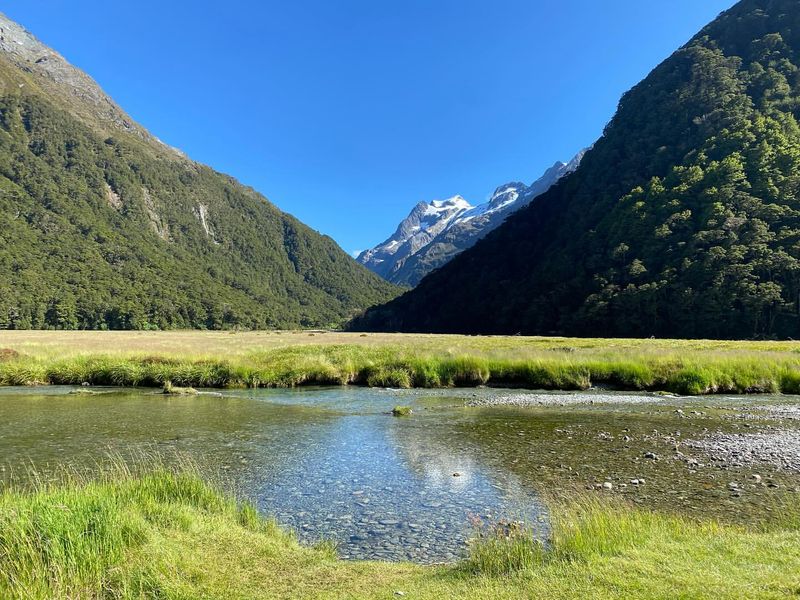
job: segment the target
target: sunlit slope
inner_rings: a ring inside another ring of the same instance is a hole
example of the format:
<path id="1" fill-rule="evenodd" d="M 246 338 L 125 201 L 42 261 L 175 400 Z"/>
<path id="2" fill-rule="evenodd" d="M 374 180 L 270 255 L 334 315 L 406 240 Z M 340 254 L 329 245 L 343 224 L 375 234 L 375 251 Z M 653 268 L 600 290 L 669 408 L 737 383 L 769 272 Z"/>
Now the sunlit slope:
<path id="1" fill-rule="evenodd" d="M 426 279 L 417 288 L 389 304 L 374 309 L 353 324 L 355 329 L 474 333 L 572 334 L 589 336 L 686 337 L 722 338 L 764 336 L 797 337 L 800 333 L 800 128 L 797 120 L 800 115 L 800 4 L 791 0 L 744 0 L 715 20 L 623 97 L 616 115 L 576 171 L 481 242 Z"/>
<path id="2" fill-rule="evenodd" d="M 5 34 L 0 52 L 0 328 L 199 328 L 328 326 L 338 324 L 370 305 L 393 297 L 395 289 L 353 261 L 331 238 L 318 234 L 234 179 L 185 158 L 136 125 L 85 75 L 23 31 L 4 22 Z"/>

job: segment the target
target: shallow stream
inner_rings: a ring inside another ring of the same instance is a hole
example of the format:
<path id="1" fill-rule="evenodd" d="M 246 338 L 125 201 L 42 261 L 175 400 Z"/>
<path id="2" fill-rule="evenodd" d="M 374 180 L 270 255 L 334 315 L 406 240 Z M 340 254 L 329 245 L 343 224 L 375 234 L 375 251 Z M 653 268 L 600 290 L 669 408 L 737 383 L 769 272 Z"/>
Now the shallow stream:
<path id="1" fill-rule="evenodd" d="M 91 390 L 97 394 L 76 394 L 74 387 L 0 388 L 0 465 L 2 481 L 25 485 L 32 467 L 41 478 L 55 477 L 62 467 L 90 471 L 110 453 L 131 460 L 155 450 L 168 461 L 188 456 L 206 473 L 257 504 L 262 511 L 295 530 L 302 541 L 335 540 L 341 557 L 430 562 L 451 561 L 463 555 L 473 520 L 523 519 L 543 537 L 547 535 L 547 513 L 541 498 L 561 492 L 611 494 L 654 508 L 749 522 L 770 513 L 772 497 L 800 485 L 797 474 L 767 463 L 732 464 L 691 443 L 717 433 L 736 435 L 778 427 L 800 427 L 800 420 L 783 423 L 773 417 L 753 419 L 751 413 L 779 403 L 786 406 L 787 398 L 737 397 L 691 399 L 592 392 L 579 394 L 531 393 L 506 390 L 385 390 L 358 388 L 329 388 L 289 390 L 231 390 L 194 396 L 165 396 L 150 390 Z M 414 407 L 410 417 L 391 417 L 390 410 L 398 404 Z M 512 396 L 526 406 L 498 405 Z"/>

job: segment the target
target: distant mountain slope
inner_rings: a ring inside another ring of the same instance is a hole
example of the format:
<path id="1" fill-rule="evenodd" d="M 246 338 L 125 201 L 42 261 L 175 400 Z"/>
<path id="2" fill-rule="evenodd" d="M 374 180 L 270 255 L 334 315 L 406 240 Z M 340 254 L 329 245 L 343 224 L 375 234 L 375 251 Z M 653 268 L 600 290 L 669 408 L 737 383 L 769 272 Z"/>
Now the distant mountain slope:
<path id="1" fill-rule="evenodd" d="M 800 4 L 795 0 L 743 0 L 720 16 L 622 98 L 617 113 L 578 170 L 473 247 L 428 277 L 415 289 L 396 300 L 371 310 L 353 324 L 354 328 L 411 331 L 448 331 L 494 333 L 556 333 L 592 336 L 736 337 L 800 335 L 800 24 Z"/>
<path id="2" fill-rule="evenodd" d="M 342 322 L 359 310 L 392 297 L 396 289 L 353 261 L 329 238 L 316 233 L 235 180 L 189 160 L 157 140 L 122 111 L 87 75 L 76 69 L 18 25 L 0 15 L 0 287 L 0 328 L 76 328 L 279 327 L 326 326 Z"/>
<path id="3" fill-rule="evenodd" d="M 402 284 L 409 284 L 397 276 L 398 271 L 407 259 L 428 245 L 452 223 L 457 217 L 473 208 L 462 196 L 455 196 L 444 201 L 436 200 L 428 204 L 421 202 L 417 204 L 408 216 L 399 225 L 393 235 L 384 242 L 372 249 L 362 252 L 356 260 L 389 281 Z"/>
<path id="4" fill-rule="evenodd" d="M 489 201 L 478 206 L 473 206 L 459 195 L 444 201 L 434 201 L 429 204 L 422 202 L 416 206 L 391 237 L 381 244 L 360 254 L 357 260 L 389 281 L 400 285 L 415 286 L 426 275 L 447 262 L 462 251 L 473 246 L 476 242 L 500 225 L 509 215 L 525 206 L 546 191 L 562 177 L 576 169 L 585 151 L 582 151 L 568 163 L 558 162 L 529 187 L 516 181 L 497 188 Z"/>

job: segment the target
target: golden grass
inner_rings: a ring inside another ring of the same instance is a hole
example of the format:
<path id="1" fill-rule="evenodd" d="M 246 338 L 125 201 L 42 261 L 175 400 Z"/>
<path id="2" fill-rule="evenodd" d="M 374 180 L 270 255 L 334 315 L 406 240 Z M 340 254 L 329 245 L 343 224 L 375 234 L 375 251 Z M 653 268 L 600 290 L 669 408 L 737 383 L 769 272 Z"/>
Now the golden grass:
<path id="1" fill-rule="evenodd" d="M 412 387 L 494 384 L 563 389 L 583 389 L 591 385 L 604 384 L 623 389 L 664 390 L 685 393 L 800 392 L 800 343 L 690 340 L 645 340 L 340 333 L 336 332 L 113 332 L 3 331 L 0 336 L 0 384 L 12 384 L 89 382 L 110 385 L 162 385 L 168 380 L 184 386 L 288 386 L 306 384 L 358 384 L 375 386 Z"/>
<path id="2" fill-rule="evenodd" d="M 394 347 L 425 352 L 455 352 L 500 358 L 507 357 L 527 359 L 551 355 L 555 352 L 562 352 L 572 357 L 591 357 L 602 359 L 612 356 L 619 357 L 627 354 L 639 356 L 672 354 L 687 357 L 712 353 L 729 357 L 745 355 L 770 356 L 777 358 L 796 358 L 800 352 L 800 341 L 743 341 L 587 338 L 508 336 L 473 336 L 426 334 L 357 333 L 317 331 L 255 331 L 249 332 L 211 331 L 177 331 L 159 332 L 137 331 L 17 331 L 0 330 L 0 348 L 9 348 L 36 358 L 66 358 L 83 355 L 139 356 L 153 354 L 178 358 L 235 358 L 262 351 L 301 346 L 324 346 L 351 345 L 371 348 Z"/>

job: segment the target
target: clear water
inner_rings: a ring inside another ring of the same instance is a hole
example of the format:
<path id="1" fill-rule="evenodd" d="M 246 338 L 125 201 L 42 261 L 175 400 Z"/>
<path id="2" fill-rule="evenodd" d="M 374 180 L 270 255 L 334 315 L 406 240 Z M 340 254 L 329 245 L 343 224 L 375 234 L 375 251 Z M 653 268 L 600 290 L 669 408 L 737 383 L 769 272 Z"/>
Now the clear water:
<path id="1" fill-rule="evenodd" d="M 524 408 L 501 406 L 466 407 L 471 401 L 518 393 L 505 390 L 381 390 L 358 388 L 232 391 L 196 396 L 165 396 L 150 390 L 111 390 L 98 396 L 69 394 L 75 388 L 0 388 L 0 481 L 26 483 L 31 465 L 41 477 L 55 476 L 61 467 L 90 471 L 110 453 L 127 459 L 156 451 L 165 459 L 186 456 L 228 489 L 251 500 L 308 543 L 329 538 L 337 543 L 341 557 L 430 562 L 451 561 L 464 555 L 472 515 L 485 520 L 522 519 L 546 537 L 547 517 L 540 495 L 610 494 L 652 509 L 747 523 L 769 517 L 780 496 L 800 489 L 800 475 L 764 465 L 728 467 L 688 442 L 718 431 L 743 434 L 800 427 L 800 421 L 745 418 L 769 404 L 799 403 L 798 397 L 764 397 L 666 398 L 605 392 L 537 394 L 543 405 Z M 414 415 L 397 419 L 388 413 L 396 404 L 413 406 Z M 613 483 L 613 491 L 604 491 L 603 482 Z M 733 494 L 729 483 L 740 483 Z M 655 452 L 659 460 L 645 458 Z"/>
<path id="2" fill-rule="evenodd" d="M 188 456 L 210 473 L 220 476 L 226 486 L 256 502 L 263 513 L 272 515 L 282 524 L 295 530 L 302 541 L 335 540 L 342 557 L 428 562 L 451 561 L 463 555 L 472 515 L 485 519 L 520 518 L 545 532 L 544 510 L 533 491 L 511 472 L 483 465 L 454 425 L 477 418 L 474 412 L 463 408 L 463 401 L 397 392 L 354 388 L 286 390 L 226 391 L 224 395 L 166 396 L 143 389 L 88 396 L 70 394 L 71 388 L 49 388 L 0 390 L 0 451 L 5 479 L 24 483 L 31 465 L 42 476 L 56 473 L 62 465 L 89 470 L 111 453 L 127 458 L 156 450 L 165 457 Z M 414 405 L 413 417 L 393 418 L 389 413 L 397 403 Z M 441 435 L 445 423 L 450 434 Z"/>

